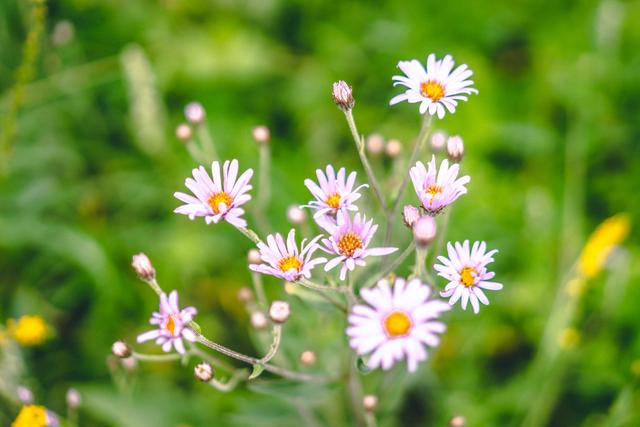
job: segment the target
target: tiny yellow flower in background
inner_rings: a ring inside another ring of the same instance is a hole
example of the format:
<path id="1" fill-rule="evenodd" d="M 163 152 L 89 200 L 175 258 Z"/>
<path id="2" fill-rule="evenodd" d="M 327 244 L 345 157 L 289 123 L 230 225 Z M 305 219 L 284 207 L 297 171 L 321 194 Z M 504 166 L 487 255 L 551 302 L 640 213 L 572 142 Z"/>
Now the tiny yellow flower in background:
<path id="1" fill-rule="evenodd" d="M 22 408 L 14 422 L 12 423 L 11 427 L 46 427 L 47 423 L 47 417 L 46 410 L 43 406 L 33 405 L 27 405 L 22 407 Z"/>
<path id="2" fill-rule="evenodd" d="M 627 214 L 617 214 L 601 223 L 592 234 L 585 245 L 580 256 L 578 267 L 579 274 L 588 279 L 595 277 L 602 269 L 609 255 L 614 248 L 627 238 L 630 230 L 630 220 Z"/>
<path id="3" fill-rule="evenodd" d="M 579 343 L 580 339 L 580 333 L 576 329 L 572 328 L 566 328 L 559 334 L 558 338 L 558 342 L 561 348 L 568 350 L 575 347 Z"/>
<path id="4" fill-rule="evenodd" d="M 9 333 L 20 345 L 27 346 L 34 346 L 42 344 L 50 335 L 50 329 L 42 317 L 35 315 L 26 315 L 21 317 L 17 320 L 9 319 L 7 323 Z"/>

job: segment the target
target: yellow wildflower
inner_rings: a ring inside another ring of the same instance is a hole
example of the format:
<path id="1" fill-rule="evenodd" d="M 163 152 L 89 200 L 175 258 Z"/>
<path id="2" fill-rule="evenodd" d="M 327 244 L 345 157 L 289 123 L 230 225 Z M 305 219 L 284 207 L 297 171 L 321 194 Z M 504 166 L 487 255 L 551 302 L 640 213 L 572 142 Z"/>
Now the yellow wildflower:
<path id="1" fill-rule="evenodd" d="M 579 343 L 580 339 L 580 333 L 576 329 L 572 328 L 566 328 L 562 330 L 558 337 L 558 343 L 560 347 L 567 350 L 573 348 Z"/>
<path id="2" fill-rule="evenodd" d="M 581 253 L 578 265 L 578 270 L 579 274 L 588 279 L 592 278 L 598 274 L 602 269 L 611 251 L 625 239 L 629 233 L 630 225 L 630 220 L 627 214 L 617 214 L 601 223 L 592 234 L 589 238 Z"/>
<path id="3" fill-rule="evenodd" d="M 26 405 L 22 407 L 22 408 L 14 422 L 12 423 L 11 427 L 46 427 L 47 423 L 47 417 L 46 410 L 43 406 L 33 405 Z"/>
<path id="4" fill-rule="evenodd" d="M 16 320 L 10 319 L 7 323 L 9 334 L 20 344 L 24 346 L 33 346 L 42 344 L 48 337 L 50 331 L 48 326 L 42 317 L 35 315 L 25 315 Z"/>

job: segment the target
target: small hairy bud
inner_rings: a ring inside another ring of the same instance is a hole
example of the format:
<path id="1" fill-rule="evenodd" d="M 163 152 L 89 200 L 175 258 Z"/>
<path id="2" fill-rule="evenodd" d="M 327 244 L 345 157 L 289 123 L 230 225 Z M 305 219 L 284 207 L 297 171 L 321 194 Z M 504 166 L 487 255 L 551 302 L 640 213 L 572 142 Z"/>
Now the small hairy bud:
<path id="1" fill-rule="evenodd" d="M 253 138 L 256 142 L 261 144 L 268 143 L 270 139 L 270 131 L 268 127 L 260 125 L 262 126 L 253 127 L 252 134 Z"/>
<path id="2" fill-rule="evenodd" d="M 257 330 L 262 330 L 266 328 L 268 324 L 268 320 L 265 314 L 261 311 L 256 311 L 251 314 L 251 323 L 253 327 Z"/>
<path id="3" fill-rule="evenodd" d="M 290 223 L 294 225 L 299 225 L 303 223 L 306 219 L 306 213 L 303 209 L 296 205 L 291 205 L 287 210 L 287 217 Z"/>
<path id="4" fill-rule="evenodd" d="M 187 120 L 192 124 L 199 124 L 203 122 L 206 116 L 206 112 L 203 106 L 198 102 L 191 102 L 185 106 L 184 112 Z"/>
<path id="5" fill-rule="evenodd" d="M 122 359 L 127 358 L 131 356 L 131 349 L 127 343 L 121 340 L 114 342 L 112 346 L 112 353 L 117 357 Z"/>
<path id="6" fill-rule="evenodd" d="M 434 132 L 430 140 L 431 147 L 436 151 L 438 151 L 445 147 L 445 146 L 447 142 L 447 136 L 445 132 L 441 131 L 438 131 Z"/>
<path id="7" fill-rule="evenodd" d="M 353 96 L 352 87 L 348 85 L 345 81 L 341 80 L 340 81 L 333 83 L 333 88 L 332 93 L 334 101 L 339 108 L 344 111 L 348 111 L 352 109 L 355 103 Z"/>
<path id="8" fill-rule="evenodd" d="M 378 405 L 378 400 L 377 396 L 373 395 L 365 395 L 363 398 L 363 405 L 364 409 L 368 412 L 373 412 L 377 409 Z"/>
<path id="9" fill-rule="evenodd" d="M 269 310 L 269 315 L 271 319 L 274 323 L 278 323 L 280 324 L 284 323 L 288 320 L 290 313 L 290 309 L 288 303 L 284 301 L 280 301 L 276 300 L 277 301 L 273 301 Z"/>
<path id="10" fill-rule="evenodd" d="M 385 149 L 385 151 L 386 155 L 391 158 L 395 158 L 399 156 L 401 154 L 402 150 L 402 145 L 400 141 L 396 139 L 392 139 L 387 142 Z"/>
<path id="11" fill-rule="evenodd" d="M 249 288 L 245 287 L 241 287 L 238 291 L 237 296 L 238 300 L 245 303 L 251 301 L 253 297 L 253 293 Z"/>
<path id="12" fill-rule="evenodd" d="M 416 245 L 421 246 L 426 246 L 433 241 L 436 235 L 436 223 L 434 218 L 430 216 L 421 216 L 413 225 L 413 234 Z"/>
<path id="13" fill-rule="evenodd" d="M 33 397 L 33 392 L 28 388 L 24 386 L 18 386 L 16 390 L 16 393 L 19 400 L 24 404 L 28 404 L 33 403 L 34 395 Z"/>
<path id="14" fill-rule="evenodd" d="M 259 250 L 255 249 L 250 249 L 248 252 L 247 259 L 249 264 L 260 264 L 262 261 L 261 256 Z"/>
<path id="15" fill-rule="evenodd" d="M 195 378 L 203 382 L 208 382 L 212 380 L 214 376 L 214 372 L 213 368 L 210 364 L 205 362 L 201 362 L 194 367 L 194 374 Z"/>
<path id="16" fill-rule="evenodd" d="M 73 388 L 71 388 L 67 390 L 66 397 L 66 402 L 68 407 L 74 409 L 78 408 L 81 404 L 81 396 L 78 390 Z"/>
<path id="17" fill-rule="evenodd" d="M 414 224 L 421 216 L 419 209 L 411 205 L 406 205 L 403 209 L 403 221 L 407 227 L 412 228 Z"/>
<path id="18" fill-rule="evenodd" d="M 457 415 L 452 418 L 449 422 L 449 426 L 452 427 L 464 427 L 466 424 L 466 420 L 463 416 Z"/>
<path id="19" fill-rule="evenodd" d="M 145 281 L 150 281 L 155 279 L 156 272 L 148 257 L 144 253 L 140 253 L 133 256 L 132 259 L 132 265 L 135 271 L 139 278 Z"/>
<path id="20" fill-rule="evenodd" d="M 447 154 L 450 160 L 454 162 L 459 163 L 462 159 L 464 155 L 464 145 L 463 141 L 461 137 L 456 135 L 457 136 L 451 136 L 447 141 Z"/>
<path id="21" fill-rule="evenodd" d="M 367 138 L 366 145 L 367 150 L 372 154 L 376 155 L 382 153 L 385 147 L 385 142 L 384 137 L 380 134 L 374 133 Z"/>
<path id="22" fill-rule="evenodd" d="M 193 133 L 192 129 L 188 124 L 184 123 L 181 124 L 176 127 L 176 136 L 180 141 L 187 142 L 192 139 Z"/>
<path id="23" fill-rule="evenodd" d="M 303 351 L 300 355 L 300 362 L 305 365 L 310 366 L 315 364 L 317 359 L 316 354 L 312 351 Z"/>

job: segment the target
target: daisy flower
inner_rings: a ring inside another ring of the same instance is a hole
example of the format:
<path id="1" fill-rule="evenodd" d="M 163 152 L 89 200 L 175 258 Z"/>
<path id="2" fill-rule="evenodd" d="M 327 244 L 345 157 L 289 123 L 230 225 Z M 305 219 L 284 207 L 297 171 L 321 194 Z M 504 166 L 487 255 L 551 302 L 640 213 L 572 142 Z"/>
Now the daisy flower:
<path id="1" fill-rule="evenodd" d="M 355 305 L 348 318 L 349 326 L 346 331 L 351 347 L 360 355 L 371 354 L 367 362 L 368 367 L 375 368 L 381 367 L 387 371 L 397 362 L 406 359 L 409 372 L 415 372 L 419 363 L 427 359 L 426 346 L 435 347 L 440 341 L 438 335 L 446 331 L 446 326 L 438 320 L 439 316 L 451 308 L 446 302 L 429 299 L 431 289 L 416 278 L 409 281 L 398 277 L 391 290 L 388 280 L 380 280 L 374 289 L 361 289 L 360 294 L 367 304 Z"/>
<path id="2" fill-rule="evenodd" d="M 310 179 L 305 179 L 305 185 L 316 199 L 301 207 L 308 207 L 316 210 L 313 218 L 317 220 L 328 216 L 334 218 L 339 211 L 344 210 L 358 211 L 358 207 L 353 203 L 361 197 L 359 190 L 369 185 L 363 184 L 354 189 L 357 172 L 351 172 L 347 178 L 345 168 L 340 168 L 336 174 L 332 165 L 326 166 L 326 174 L 320 169 L 316 170 L 318 185 Z"/>
<path id="3" fill-rule="evenodd" d="M 448 258 L 439 255 L 438 259 L 442 264 L 433 265 L 438 275 L 450 281 L 441 293 L 441 297 L 450 297 L 449 304 L 454 305 L 460 298 L 462 309 L 466 310 L 467 304 L 470 300 L 474 313 L 479 313 L 479 302 L 485 305 L 490 304 L 483 290 L 502 290 L 503 284 L 489 281 L 494 277 L 495 273 L 487 271 L 486 265 L 494 261 L 493 256 L 498 250 L 486 251 L 486 243 L 475 241 L 470 251 L 469 240 L 461 244 L 457 242 L 447 244 Z"/>
<path id="4" fill-rule="evenodd" d="M 178 296 L 177 291 L 173 290 L 169 295 L 161 294 L 160 299 L 159 312 L 154 312 L 150 320 L 150 324 L 154 325 L 158 325 L 158 328 L 141 334 L 137 337 L 137 342 L 140 343 L 151 340 L 156 340 L 156 344 L 161 345 L 163 351 L 169 352 L 173 346 L 180 353 L 184 353 L 185 349 L 182 338 L 192 342 L 196 341 L 196 335 L 187 325 L 198 311 L 193 307 L 188 307 L 180 310 L 178 304 Z"/>
<path id="5" fill-rule="evenodd" d="M 380 256 L 390 254 L 398 249 L 393 247 L 375 248 L 367 248 L 378 227 L 372 220 L 367 221 L 366 217 L 356 213 L 352 221 L 347 211 L 339 211 L 337 215 L 337 224 L 327 224 L 326 230 L 331 234 L 329 238 L 325 238 L 322 242 L 324 245 L 323 250 L 328 253 L 338 255 L 325 264 L 325 271 L 329 271 L 341 263 L 343 264 L 340 273 L 340 279 L 345 280 L 347 271 L 353 271 L 356 265 L 362 266 L 366 265 L 364 259 L 368 256 Z"/>
<path id="6" fill-rule="evenodd" d="M 193 179 L 188 177 L 185 181 L 185 185 L 195 196 L 179 192 L 174 193 L 175 197 L 186 204 L 174 209 L 175 213 L 187 215 L 192 220 L 196 217 L 204 217 L 207 224 L 216 223 L 223 219 L 237 227 L 246 227 L 247 223 L 242 217 L 245 210 L 239 207 L 251 199 L 250 195 L 246 193 L 253 187 L 248 184 L 253 174 L 253 169 L 248 169 L 238 179 L 238 160 L 225 161 L 223 167 L 223 180 L 221 180 L 220 165 L 218 161 L 212 161 L 212 179 L 203 166 L 192 170 Z"/>
<path id="7" fill-rule="evenodd" d="M 445 207 L 452 203 L 468 191 L 465 186 L 470 182 L 470 176 L 465 176 L 458 178 L 459 168 L 459 164 L 454 164 L 450 166 L 448 160 L 443 160 L 440 165 L 439 170 L 436 166 L 435 156 L 433 156 L 426 169 L 422 162 L 418 161 L 415 166 L 411 168 L 410 175 L 417 195 L 421 202 L 423 207 L 429 214 L 433 215 L 437 214 Z"/>
<path id="8" fill-rule="evenodd" d="M 267 236 L 267 245 L 263 242 L 258 243 L 261 258 L 267 264 L 250 264 L 249 268 L 254 271 L 275 276 L 288 281 L 296 281 L 301 277 L 310 278 L 312 268 L 319 264 L 326 262 L 326 258 L 318 258 L 312 259 L 314 253 L 320 246 L 316 243 L 322 236 L 317 236 L 305 245 L 306 239 L 303 240 L 299 252 L 295 240 L 295 229 L 291 229 L 287 237 L 286 245 L 283 238 L 280 234 L 270 235 Z"/>
<path id="9" fill-rule="evenodd" d="M 397 66 L 405 75 L 393 76 L 394 85 L 402 85 L 408 88 L 404 93 L 391 98 L 390 105 L 394 105 L 403 101 L 411 103 L 420 103 L 420 114 L 430 113 L 433 117 L 436 113 L 441 120 L 445 114 L 445 108 L 451 113 L 455 112 L 458 101 L 467 101 L 467 95 L 479 92 L 474 88 L 470 87 L 474 82 L 467 79 L 473 74 L 466 64 L 462 64 L 454 70 L 453 69 L 455 63 L 450 55 L 446 55 L 442 60 L 436 60 L 435 54 L 430 54 L 427 59 L 427 65 L 426 70 L 418 60 L 400 61 Z"/>

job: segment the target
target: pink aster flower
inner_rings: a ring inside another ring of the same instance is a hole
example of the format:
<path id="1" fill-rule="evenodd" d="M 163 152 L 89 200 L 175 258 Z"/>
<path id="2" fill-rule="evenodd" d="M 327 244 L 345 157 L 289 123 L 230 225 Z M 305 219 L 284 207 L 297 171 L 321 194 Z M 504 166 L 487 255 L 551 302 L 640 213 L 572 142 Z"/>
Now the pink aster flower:
<path id="1" fill-rule="evenodd" d="M 390 106 L 405 101 L 412 103 L 420 103 L 420 114 L 428 113 L 432 116 L 436 114 L 441 119 L 445 116 L 445 107 L 450 113 L 454 113 L 457 106 L 458 101 L 467 101 L 467 95 L 479 92 L 474 88 L 470 87 L 474 83 L 467 79 L 473 74 L 466 64 L 462 64 L 454 70 L 453 69 L 455 63 L 450 55 L 446 55 L 442 60 L 436 60 L 435 54 L 430 54 L 427 59 L 427 66 L 426 70 L 418 60 L 400 61 L 397 67 L 406 75 L 402 76 L 393 76 L 394 85 L 402 85 L 408 88 L 405 92 L 392 98 Z"/>
<path id="2" fill-rule="evenodd" d="M 320 169 L 316 169 L 316 173 L 319 185 L 307 178 L 304 182 L 316 200 L 302 207 L 308 207 L 317 211 L 314 214 L 314 219 L 333 219 L 339 211 L 346 210 L 357 211 L 358 207 L 353 203 L 361 197 L 359 190 L 364 187 L 368 187 L 368 184 L 363 184 L 354 189 L 357 172 L 351 172 L 347 178 L 345 168 L 340 168 L 336 176 L 333 166 L 329 165 L 326 168 L 326 174 Z"/>
<path id="3" fill-rule="evenodd" d="M 173 346 L 180 353 L 184 353 L 185 349 L 182 338 L 192 342 L 196 341 L 196 334 L 187 326 L 198 311 L 193 307 L 188 307 L 180 310 L 178 304 L 178 294 L 175 290 L 170 293 L 168 299 L 164 292 L 160 297 L 160 312 L 154 312 L 150 320 L 150 324 L 154 325 L 158 325 L 158 329 L 152 330 L 139 335 L 136 342 L 140 343 L 155 339 L 157 344 L 162 346 L 162 351 L 169 352 Z"/>
<path id="4" fill-rule="evenodd" d="M 450 166 L 448 160 L 442 160 L 439 170 L 436 166 L 436 159 L 433 155 L 427 169 L 422 162 L 418 161 L 415 166 L 411 168 L 410 175 L 417 195 L 421 202 L 423 207 L 429 214 L 434 215 L 438 213 L 445 207 L 451 204 L 461 196 L 467 192 L 465 185 L 470 182 L 470 176 L 465 176 L 458 178 L 459 168 L 459 164 L 454 164 Z"/>
<path id="5" fill-rule="evenodd" d="M 302 241 L 300 250 L 299 252 L 295 240 L 295 229 L 291 229 L 288 235 L 286 245 L 283 238 L 279 233 L 267 236 L 267 245 L 263 242 L 258 243 L 261 258 L 267 264 L 250 264 L 249 268 L 254 271 L 275 276 L 288 281 L 296 281 L 301 277 L 310 278 L 312 269 L 318 264 L 326 262 L 326 258 L 318 258 L 312 259 L 314 253 L 320 246 L 316 243 L 322 236 L 317 236 L 305 245 L 306 239 Z"/>
<path id="6" fill-rule="evenodd" d="M 379 225 L 373 224 L 373 220 L 367 221 L 366 217 L 356 213 L 352 221 L 347 211 L 340 211 L 337 215 L 337 224 L 328 224 L 325 228 L 330 234 L 329 238 L 323 239 L 323 250 L 328 253 L 338 255 L 325 265 L 325 271 L 329 271 L 341 263 L 343 264 L 340 273 L 340 279 L 345 280 L 347 271 L 353 271 L 356 265 L 362 266 L 366 265 L 364 259 L 368 256 L 380 256 L 390 254 L 398 249 L 392 247 L 376 248 L 367 248 Z"/>
<path id="7" fill-rule="evenodd" d="M 253 187 L 248 184 L 253 174 L 253 170 L 248 168 L 238 179 L 238 160 L 225 161 L 223 167 L 223 180 L 221 180 L 220 165 L 218 161 L 212 161 L 212 179 L 203 166 L 192 170 L 193 178 L 187 178 L 184 183 L 195 196 L 179 192 L 174 193 L 175 197 L 185 203 L 174 210 L 175 213 L 187 215 L 192 220 L 196 217 L 204 217 L 207 224 L 216 223 L 223 219 L 237 227 L 246 227 L 247 223 L 242 217 L 244 210 L 241 206 L 251 199 L 250 195 L 246 193 Z"/>
<path id="8" fill-rule="evenodd" d="M 450 297 L 449 304 L 453 305 L 460 299 L 462 309 L 466 310 L 467 304 L 470 300 L 474 313 L 479 313 L 479 302 L 485 305 L 490 304 L 483 290 L 502 290 L 503 284 L 490 281 L 496 274 L 487 270 L 486 265 L 494 261 L 493 256 L 498 250 L 486 251 L 486 242 L 475 241 L 471 249 L 467 239 L 463 244 L 456 242 L 447 244 L 448 258 L 439 255 L 438 259 L 442 264 L 434 264 L 434 269 L 438 271 L 438 275 L 450 281 L 441 293 L 441 297 Z"/>
<path id="9" fill-rule="evenodd" d="M 409 372 L 415 372 L 419 363 L 427 359 L 426 346 L 435 347 L 441 342 L 438 336 L 446 330 L 446 326 L 438 320 L 439 316 L 451 308 L 447 303 L 439 300 L 430 300 L 431 289 L 417 278 L 407 281 L 401 278 L 397 278 L 391 290 L 388 280 L 380 280 L 374 288 L 361 290 L 360 294 L 367 304 L 355 305 L 349 316 L 349 326 L 346 331 L 352 348 L 360 355 L 371 354 L 366 364 L 372 368 L 382 367 L 385 371 L 389 369 L 397 362 L 406 359 Z"/>

